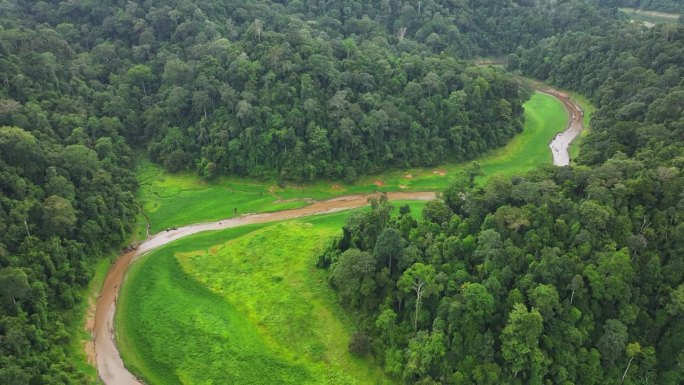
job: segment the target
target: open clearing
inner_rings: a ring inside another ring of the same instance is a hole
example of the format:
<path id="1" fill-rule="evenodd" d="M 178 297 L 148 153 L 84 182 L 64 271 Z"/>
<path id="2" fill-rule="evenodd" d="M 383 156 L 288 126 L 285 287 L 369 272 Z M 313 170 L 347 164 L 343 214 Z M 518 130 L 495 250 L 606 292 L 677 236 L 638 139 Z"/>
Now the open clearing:
<path id="1" fill-rule="evenodd" d="M 246 384 L 378 384 L 391 383 L 379 368 L 368 360 L 356 358 L 347 353 L 347 345 L 354 326 L 339 307 L 334 293 L 326 282 L 326 271 L 315 268 L 316 257 L 332 236 L 338 234 L 347 212 L 268 225 L 258 224 L 188 237 L 150 253 L 132 266 L 118 302 L 117 322 L 119 348 L 129 368 L 151 384 L 205 383 Z"/>
<path id="2" fill-rule="evenodd" d="M 645 22 L 649 27 L 658 24 L 668 24 L 677 23 L 679 18 L 680 18 L 680 14 L 659 12 L 655 11 L 651 11 L 633 8 L 628 8 L 619 8 L 619 10 L 627 14 L 634 20 Z"/>
<path id="3" fill-rule="evenodd" d="M 221 177 L 211 181 L 204 180 L 191 173 L 170 174 L 149 161 L 142 161 L 138 169 L 137 175 L 141 185 L 139 196 L 144 211 L 150 222 L 150 233 L 156 233 L 166 229 L 201 222 L 218 220 L 255 212 L 269 212 L 306 206 L 313 200 L 331 199 L 336 196 L 377 191 L 440 191 L 448 186 L 456 173 L 468 163 L 442 165 L 432 168 L 419 168 L 395 171 L 364 177 L 351 186 L 337 181 L 324 181 L 280 188 L 271 181 L 259 181 L 228 177 Z M 555 136 L 566 128 L 568 117 L 561 102 L 548 95 L 537 93 L 525 104 L 526 114 L 525 128 L 504 147 L 494 150 L 477 161 L 481 166 L 484 176 L 477 180 L 481 181 L 495 174 L 509 175 L 530 171 L 542 164 L 550 164 L 552 157 L 548 145 Z"/>

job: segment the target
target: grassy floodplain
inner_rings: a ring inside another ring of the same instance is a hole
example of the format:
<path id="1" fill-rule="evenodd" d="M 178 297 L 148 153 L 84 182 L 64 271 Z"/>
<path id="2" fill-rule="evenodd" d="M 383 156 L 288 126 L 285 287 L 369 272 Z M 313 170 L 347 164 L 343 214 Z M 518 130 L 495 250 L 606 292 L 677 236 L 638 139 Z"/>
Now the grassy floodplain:
<path id="1" fill-rule="evenodd" d="M 649 23 L 654 24 L 673 24 L 677 23 L 681 15 L 674 13 L 666 13 L 662 12 L 645 10 L 633 8 L 623 7 L 625 8 L 619 8 L 620 11 L 628 14 L 631 19 L 635 20 Z"/>
<path id="2" fill-rule="evenodd" d="M 354 329 L 326 281 L 326 272 L 315 268 L 316 255 L 339 231 L 347 212 L 276 224 L 262 224 L 191 236 L 161 248 L 143 257 L 132 266 L 119 298 L 116 322 L 119 348 L 128 367 L 151 384 L 200 383 L 263 383 L 382 384 L 391 382 L 373 362 L 351 356 L 347 351 L 348 341 Z M 228 178 L 205 181 L 191 174 L 168 174 L 150 162 L 142 162 L 138 170 L 144 211 L 151 223 L 150 231 L 154 233 L 166 228 L 253 212 L 274 211 L 307 205 L 310 199 L 325 199 L 344 194 L 370 192 L 374 190 L 440 190 L 447 186 L 463 164 L 391 172 L 364 178 L 352 186 L 326 181 L 282 188 L 268 182 Z M 562 104 L 553 97 L 537 93 L 526 105 L 526 123 L 524 131 L 503 148 L 494 151 L 478 161 L 484 174 L 481 180 L 496 174 L 521 173 L 552 162 L 548 144 L 567 124 L 568 116 Z M 415 216 L 421 213 L 423 202 L 409 202 Z"/>
<path id="3" fill-rule="evenodd" d="M 191 173 L 170 174 L 149 161 L 141 161 L 137 173 L 141 186 L 139 196 L 144 211 L 150 222 L 150 233 L 156 233 L 165 229 L 200 222 L 217 220 L 247 213 L 275 211 L 305 206 L 311 199 L 322 200 L 345 194 L 366 193 L 376 190 L 385 191 L 439 191 L 448 186 L 456 172 L 463 168 L 465 164 L 449 164 L 431 168 L 418 168 L 391 172 L 361 178 L 356 184 L 348 185 L 334 181 L 321 181 L 282 188 L 271 181 L 261 181 L 227 177 L 221 177 L 211 181 L 204 180 Z M 477 160 L 484 174 L 483 180 L 495 174 L 511 174 L 529 171 L 543 164 L 550 164 L 552 158 L 548 145 L 557 133 L 565 129 L 568 117 L 562 104 L 551 96 L 537 93 L 525 104 L 526 118 L 524 130 L 506 145 Z"/>
<path id="4" fill-rule="evenodd" d="M 326 271 L 315 268 L 316 257 L 333 235 L 338 233 L 347 213 L 341 213 L 267 225 L 261 224 L 196 235 L 178 241 L 142 257 L 131 269 L 118 301 L 117 322 L 119 348 L 128 367 L 150 384 L 208 383 L 221 384 L 386 384 L 391 383 L 373 362 L 348 355 L 347 347 L 353 326 L 338 304 L 334 293 L 325 280 Z"/>

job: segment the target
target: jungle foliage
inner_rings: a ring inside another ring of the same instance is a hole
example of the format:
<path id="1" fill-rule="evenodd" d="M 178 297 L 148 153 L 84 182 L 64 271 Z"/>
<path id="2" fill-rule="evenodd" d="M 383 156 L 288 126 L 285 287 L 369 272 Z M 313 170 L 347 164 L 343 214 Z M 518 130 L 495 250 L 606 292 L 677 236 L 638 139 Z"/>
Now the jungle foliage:
<path id="1" fill-rule="evenodd" d="M 684 94 L 682 75 L 684 28 L 675 25 L 648 28 L 620 23 L 552 37 L 529 49 L 520 49 L 509 57 L 510 68 L 588 96 L 598 106 L 575 167 L 549 168 L 524 176 L 495 178 L 476 189 L 466 175 L 443 193 L 442 198 L 425 206 L 422 223 L 404 215 L 392 221 L 387 202 L 374 202 L 374 212 L 352 217 L 344 227 L 344 235 L 321 257 L 319 265 L 330 267 L 331 281 L 342 303 L 360 313 L 359 333 L 365 336 L 366 349 L 384 358 L 385 368 L 408 383 L 483 384 L 509 383 L 514 384 L 680 384 L 684 379 L 684 314 L 682 304 L 684 261 L 682 257 L 683 176 Z"/>
<path id="2" fill-rule="evenodd" d="M 400 207 L 397 219 L 391 217 L 392 206 L 384 200 L 373 201 L 373 212 L 352 215 L 344 226 L 344 232 L 319 259 L 319 265 L 330 269 L 330 281 L 343 305 L 358 315 L 358 337 L 349 352 L 361 355 L 371 352 L 384 361 L 385 370 L 408 384 L 680 384 L 684 378 L 684 330 L 682 236 L 682 190 L 684 182 L 677 167 L 650 167 L 648 162 L 616 156 L 598 167 L 549 168 L 521 177 L 495 177 L 481 187 L 474 188 L 465 173 L 441 197 L 423 207 L 423 221 L 415 221 L 407 207 Z"/>
<path id="3" fill-rule="evenodd" d="M 96 261 L 125 242 L 136 212 L 132 146 L 148 146 L 152 157 L 171 170 L 196 169 L 209 176 L 223 172 L 297 179 L 326 175 L 354 179 L 357 174 L 389 167 L 472 157 L 491 147 L 501 145 L 521 128 L 522 104 L 526 96 L 513 82 L 492 71 L 472 69 L 441 51 L 473 55 L 476 42 L 458 49 L 457 36 L 465 36 L 449 26 L 457 13 L 450 3 L 419 5 L 393 3 L 381 11 L 369 3 L 351 3 L 338 7 L 321 2 L 304 3 L 185 1 L 47 1 L 29 2 L 9 0 L 0 3 L 0 301 L 0 384 L 81 383 L 85 381 L 69 356 L 75 303 L 79 303 Z M 399 27 L 408 27 L 405 37 L 396 37 L 393 22 Z M 413 132 L 411 140 L 399 136 Z"/>
<path id="4" fill-rule="evenodd" d="M 460 59 L 480 54 L 501 54 L 564 30 L 589 28 L 602 20 L 600 12 L 580 0 L 553 6 L 547 3 L 499 1 L 491 3 L 439 1 L 411 2 L 274 2 L 150 1 L 121 5 L 117 2 L 67 2 L 9 3 L 3 41 L 5 51 L 14 53 L 4 61 L 8 99 L 24 104 L 43 86 L 55 87 L 55 79 L 69 79 L 71 90 L 58 90 L 65 104 L 85 104 L 95 115 L 115 118 L 123 125 L 122 134 L 132 143 L 148 145 L 151 157 L 172 171 L 191 169 L 209 177 L 223 173 L 300 180 L 323 176 L 353 180 L 359 175 L 394 167 L 407 167 L 470 159 L 493 147 L 499 146 L 521 129 L 522 103 L 528 96 L 507 78 L 485 69 L 468 68 Z M 84 94 L 80 103 L 68 99 L 76 90 Z M 25 66 L 18 60 L 28 55 L 33 60 Z"/>
<path id="5" fill-rule="evenodd" d="M 358 175 L 388 168 L 467 159 L 500 145 L 520 130 L 525 91 L 496 70 L 470 68 L 460 58 L 508 53 L 520 45 L 518 68 L 546 79 L 545 59 L 533 67 L 525 57 L 548 48 L 577 55 L 581 53 L 551 43 L 584 36 L 599 43 L 610 33 L 629 33 L 628 27 L 610 27 L 611 9 L 601 10 L 583 1 L 383 1 L 159 1 L 0 1 L 0 384 L 58 384 L 86 382 L 68 357 L 73 310 L 98 258 L 124 244 L 136 212 L 132 146 L 146 147 L 154 159 L 170 170 L 192 169 L 208 177 L 223 173 L 300 180 L 324 176 L 354 180 Z M 643 258 L 665 277 L 654 298 L 646 296 L 653 287 L 632 281 L 651 277 L 639 270 L 624 288 L 631 289 L 626 308 L 583 319 L 582 331 L 594 330 L 575 347 L 588 350 L 585 356 L 555 350 L 587 363 L 578 372 L 613 378 L 607 363 L 626 361 L 620 342 L 626 334 L 632 375 L 677 379 L 674 349 L 665 340 L 679 341 L 681 297 L 672 282 L 680 279 L 675 248 L 680 218 L 668 186 L 679 186 L 678 108 L 681 97 L 677 83 L 680 30 L 671 26 L 633 33 L 619 45 L 600 48 L 626 59 L 615 69 L 590 57 L 596 73 L 580 64 L 566 70 L 566 86 L 589 93 L 604 110 L 597 116 L 597 133 L 580 161 L 595 166 L 610 158 L 620 163 L 615 179 L 593 186 L 589 177 L 600 172 L 582 168 L 560 171 L 571 177 L 550 176 L 558 193 L 573 193 L 567 206 L 534 207 L 528 210 L 555 209 L 552 218 L 571 216 L 574 203 L 595 214 L 611 229 L 619 215 L 644 223 L 631 233 L 630 266 Z M 438 280 L 423 287 L 417 313 L 397 313 L 397 323 L 421 332 L 409 345 L 428 353 L 439 341 L 421 314 L 446 290 Z M 530 350 L 525 362 L 508 363 L 517 352 L 514 338 L 491 361 L 513 378 L 538 378 L 553 367 L 546 346 Z M 516 319 L 500 333 L 512 337 L 521 330 L 545 335 L 548 314 L 540 305 L 515 297 L 511 302 L 536 306 L 534 311 L 511 305 Z M 591 258 L 578 253 L 584 285 L 590 284 L 587 266 L 595 265 L 598 276 L 607 274 L 597 253 L 623 253 L 625 242 L 610 231 L 616 250 L 593 238 L 588 241 Z M 435 203 L 426 212 L 432 221 L 451 218 L 449 209 L 474 225 L 463 236 L 478 234 L 493 206 L 484 206 L 482 216 Z M 412 268 L 397 290 L 409 293 L 421 274 L 440 276 L 441 268 L 425 262 Z M 407 381 L 433 377 L 435 362 L 416 354 Z M 645 68 L 648 87 L 604 75 L 609 71 Z M 646 98 L 616 117 L 620 100 L 636 92 Z M 513 238 L 502 239 L 539 259 L 538 250 Z M 584 83 L 598 90 L 615 83 L 622 86 L 604 94 L 582 89 Z M 577 306 L 585 311 L 590 297 L 578 291 Z M 404 351 L 402 343 L 387 342 L 387 351 Z M 370 297 L 378 289 L 369 282 L 361 284 Z M 366 339 L 359 336 L 354 352 L 363 352 Z M 604 361 L 602 370 L 596 366 L 595 345 Z M 498 346 L 494 336 L 483 340 L 482 346 Z M 371 255 L 376 245 L 354 246 Z M 534 47 L 540 39 L 559 34 L 558 38 Z M 515 234 L 533 226 L 522 221 Z M 520 285 L 521 297 L 532 287 Z M 387 362 L 402 362 L 400 353 Z M 562 279 L 544 285 L 566 284 Z M 550 312 L 563 311 L 553 303 Z M 563 32 L 592 30 L 589 34 Z"/>

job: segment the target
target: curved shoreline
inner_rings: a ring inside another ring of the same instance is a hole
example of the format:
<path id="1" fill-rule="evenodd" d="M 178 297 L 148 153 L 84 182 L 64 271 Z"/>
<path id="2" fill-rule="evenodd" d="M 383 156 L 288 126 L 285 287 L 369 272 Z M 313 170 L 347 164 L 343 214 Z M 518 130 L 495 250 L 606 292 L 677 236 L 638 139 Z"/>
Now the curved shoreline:
<path id="1" fill-rule="evenodd" d="M 97 366 L 100 381 L 108 385 L 126 385 L 133 384 L 140 385 L 144 384 L 126 369 L 115 342 L 114 316 L 119 290 L 129 266 L 136 257 L 181 238 L 201 232 L 231 228 L 249 224 L 280 221 L 315 215 L 319 215 L 366 206 L 369 198 L 380 194 L 353 194 L 313 203 L 302 208 L 266 213 L 244 215 L 240 217 L 211 222 L 188 225 L 173 230 L 161 232 L 150 236 L 135 249 L 123 253 L 109 269 L 99 296 L 96 302 L 93 322 L 86 322 L 93 327 L 89 331 L 93 337 L 86 349 L 89 361 Z M 563 103 L 570 117 L 567 128 L 556 136 L 549 146 L 553 155 L 553 164 L 557 166 L 569 165 L 568 147 L 581 131 L 583 127 L 583 114 L 581 108 L 564 93 L 549 87 L 535 87 L 537 91 L 553 96 Z M 435 192 L 388 192 L 387 197 L 391 200 L 430 200 L 436 197 Z"/>
<path id="2" fill-rule="evenodd" d="M 95 357 L 89 354 L 89 360 L 96 363 L 99 377 L 105 384 L 116 385 L 143 384 L 135 376 L 126 369 L 118 351 L 115 341 L 114 318 L 116 302 L 120 287 L 130 264 L 138 256 L 186 236 L 206 231 L 226 229 L 249 224 L 272 222 L 325 214 L 361 207 L 368 205 L 368 198 L 381 195 L 377 194 L 359 194 L 343 196 L 315 203 L 301 208 L 268 213 L 252 214 L 234 218 L 212 222 L 190 225 L 176 229 L 155 234 L 140 244 L 138 248 L 124 253 L 117 259 L 108 272 L 96 304 L 95 318 L 92 331 Z M 434 199 L 437 195 L 433 192 L 388 192 L 387 197 L 391 200 L 414 200 L 425 201 Z"/>
<path id="3" fill-rule="evenodd" d="M 556 135 L 549 145 L 553 158 L 553 164 L 556 166 L 566 166 L 570 164 L 569 146 L 573 141 L 580 134 L 584 127 L 583 122 L 584 113 L 580 106 L 575 102 L 565 93 L 549 87 L 538 87 L 537 91 L 554 97 L 564 104 L 566 110 L 569 118 L 567 127 L 564 131 Z"/>

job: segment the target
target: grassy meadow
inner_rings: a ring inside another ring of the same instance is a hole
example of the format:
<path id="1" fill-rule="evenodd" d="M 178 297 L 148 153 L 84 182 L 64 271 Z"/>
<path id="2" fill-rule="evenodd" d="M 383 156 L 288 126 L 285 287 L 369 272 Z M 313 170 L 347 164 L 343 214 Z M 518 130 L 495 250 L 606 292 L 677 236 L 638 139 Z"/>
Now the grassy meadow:
<path id="1" fill-rule="evenodd" d="M 225 384 L 386 384 L 392 383 L 372 361 L 351 356 L 346 350 L 354 326 L 339 306 L 334 293 L 326 281 L 326 271 L 314 267 L 318 254 L 339 231 L 347 212 L 281 223 L 253 225 L 188 237 L 144 256 L 132 266 L 119 298 L 117 316 L 118 345 L 128 367 L 150 384 L 210 383 Z"/>
<path id="2" fill-rule="evenodd" d="M 321 181 L 299 185 L 291 185 L 281 188 L 271 181 L 261 181 L 230 177 L 221 177 L 208 181 L 189 173 L 171 174 L 149 161 L 142 160 L 136 172 L 140 183 L 139 199 L 142 203 L 144 212 L 150 222 L 150 233 L 156 233 L 165 229 L 205 221 L 213 221 L 247 213 L 275 211 L 305 206 L 312 199 L 320 200 L 346 194 L 380 191 L 439 191 L 448 186 L 456 172 L 466 164 L 449 164 L 432 168 L 420 168 L 387 172 L 379 175 L 363 177 L 352 186 L 336 181 Z M 495 174 L 511 174 L 529 171 L 542 164 L 551 164 L 551 155 L 548 145 L 557 133 L 565 129 L 568 117 L 562 104 L 553 97 L 537 93 L 526 104 L 526 121 L 524 131 L 511 140 L 506 146 L 495 150 L 478 160 L 484 175 L 483 180 Z M 137 232 L 144 235 L 144 227 Z"/>
<path id="3" fill-rule="evenodd" d="M 619 8 L 620 11 L 626 13 L 633 20 L 645 22 L 653 24 L 676 24 L 681 16 L 680 14 L 672 13 L 668 13 L 631 8 L 623 7 L 625 8 Z"/>

